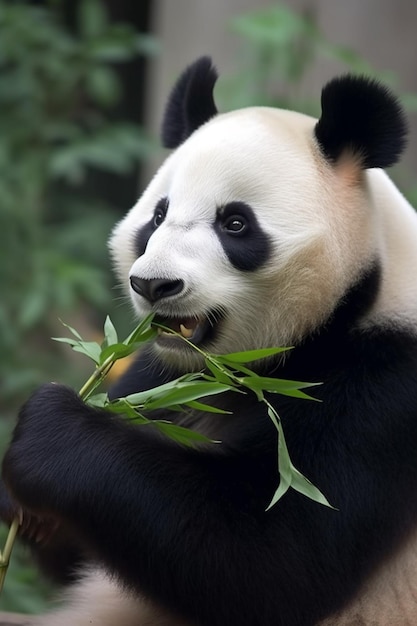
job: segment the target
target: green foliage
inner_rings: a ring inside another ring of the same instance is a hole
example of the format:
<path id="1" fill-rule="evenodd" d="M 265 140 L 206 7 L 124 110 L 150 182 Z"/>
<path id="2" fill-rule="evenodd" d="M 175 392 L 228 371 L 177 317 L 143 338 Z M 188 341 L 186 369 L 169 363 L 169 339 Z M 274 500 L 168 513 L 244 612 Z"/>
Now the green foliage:
<path id="1" fill-rule="evenodd" d="M 176 425 L 166 420 L 150 420 L 145 414 L 160 409 L 183 411 L 190 408 L 217 413 L 226 413 L 207 403 L 208 398 L 225 392 L 254 393 L 260 403 L 265 404 L 265 409 L 277 429 L 277 473 L 279 477 L 279 485 L 269 506 L 275 504 L 290 487 L 320 503 L 330 506 L 323 494 L 302 475 L 292 464 L 286 444 L 280 417 L 265 395 L 275 393 L 307 400 L 315 400 L 302 390 L 318 384 L 264 377 L 249 369 L 246 364 L 280 354 L 290 349 L 279 347 L 239 352 L 223 355 L 216 355 L 208 353 L 169 328 L 152 323 L 152 315 L 143 320 L 125 341 L 120 341 L 116 330 L 108 316 L 104 325 L 104 340 L 102 344 L 84 341 L 77 331 L 66 325 L 75 338 L 56 338 L 55 340 L 69 344 L 75 350 L 84 354 L 96 364 L 96 370 L 82 388 L 79 394 L 87 403 L 123 415 L 139 424 L 154 427 L 173 439 L 185 445 L 193 445 L 197 442 L 210 442 L 205 437 L 193 431 Z M 188 344 L 189 348 L 198 352 L 204 360 L 205 369 L 197 373 L 186 374 L 160 386 L 111 401 L 105 393 L 91 395 L 102 382 L 115 361 L 131 354 L 156 335 L 156 326 L 174 335 Z"/>
<path id="2" fill-rule="evenodd" d="M 59 346 L 51 350 L 49 338 L 56 331 L 58 316 L 111 310 L 112 286 L 105 243 L 119 213 L 96 196 L 89 181 L 93 170 L 125 175 L 136 171 L 139 161 L 154 149 L 153 144 L 138 125 L 117 121 L 115 110 L 123 94 L 117 66 L 141 54 L 155 54 L 158 46 L 153 38 L 135 32 L 129 25 L 110 22 L 100 0 L 80 0 L 75 35 L 64 24 L 61 1 L 51 0 L 43 9 L 26 0 L 0 0 L 0 225 L 0 395 L 2 417 L 14 413 L 14 406 L 22 403 L 30 388 L 46 380 L 70 378 L 68 362 Z M 1 609 L 38 613 L 42 608 L 46 590 L 30 565 L 30 555 L 17 545 L 1 602 Z M 0 423 L 0 439 L 5 442 L 12 425 L 3 419 Z M 3 526 L 0 531 L 5 536 L 6 530 Z"/>
<path id="3" fill-rule="evenodd" d="M 103 343 L 84 341 L 78 331 L 64 323 L 74 337 L 54 338 L 59 342 L 68 344 L 76 351 L 86 356 L 95 363 L 95 369 L 78 394 L 88 404 L 119 414 L 141 426 L 155 428 L 178 443 L 188 446 L 193 446 L 198 443 L 215 443 L 200 433 L 177 425 L 166 419 L 151 419 L 146 415 L 155 410 L 182 411 L 192 409 L 225 414 L 223 419 L 228 419 L 227 413 L 209 404 L 209 398 L 226 392 L 245 393 L 254 393 L 277 429 L 277 489 L 268 508 L 272 507 L 291 487 L 322 505 L 330 506 L 324 495 L 292 465 L 279 415 L 265 395 L 276 393 L 309 400 L 314 400 L 301 390 L 316 384 L 263 377 L 248 368 L 247 364 L 280 354 L 288 348 L 270 348 L 220 355 L 210 354 L 168 328 L 153 324 L 153 316 L 150 315 L 139 323 L 132 333 L 123 341 L 119 340 L 118 333 L 109 317 L 105 319 Z M 202 356 L 206 368 L 199 372 L 184 375 L 160 386 L 111 401 L 105 392 L 92 395 L 101 384 L 116 361 L 132 354 L 157 335 L 157 327 L 173 334 Z M 11 528 L 4 547 L 0 552 L 0 593 L 8 567 L 10 554 L 18 524 L 16 519 Z"/>
<path id="4" fill-rule="evenodd" d="M 233 78 L 220 82 L 219 96 L 228 109 L 257 105 L 275 106 L 298 111 L 316 116 L 319 112 L 319 104 L 315 95 L 314 101 L 305 93 L 302 82 L 317 61 L 328 61 L 335 62 L 347 71 L 380 79 L 396 89 L 396 75 L 390 71 L 378 72 L 360 55 L 350 47 L 331 42 L 319 28 L 311 11 L 296 12 L 283 4 L 272 4 L 271 6 L 251 11 L 237 16 L 230 22 L 230 30 L 242 39 L 241 55 L 238 62 L 241 69 L 234 73 Z M 403 105 L 410 111 L 417 111 L 417 98 L 415 94 L 402 94 Z"/>
<path id="5" fill-rule="evenodd" d="M 51 4 L 51 9 L 32 6 L 29 2 L 10 3 L 0 0 L 0 131 L 2 139 L 0 146 L 0 278 L 3 296 L 0 302 L 0 376 L 3 401 L 56 373 L 59 352 L 47 355 L 37 349 L 37 345 L 48 337 L 59 311 L 74 309 L 82 303 L 100 310 L 109 310 L 110 290 L 105 242 L 116 217 L 115 212 L 82 186 L 92 169 L 122 174 L 134 171 L 139 161 L 153 149 L 152 143 L 137 125 L 114 120 L 113 110 L 123 95 L 116 64 L 144 53 L 156 52 L 156 42 L 150 37 L 138 34 L 127 25 L 110 23 L 100 0 L 82 0 L 79 4 L 77 36 L 70 33 L 63 23 L 59 3 Z"/>
<path id="6" fill-rule="evenodd" d="M 413 114 L 417 112 L 417 94 L 404 92 L 395 73 L 388 70 L 377 70 L 353 49 L 345 45 L 332 42 L 321 30 L 316 22 L 314 10 L 295 11 L 282 4 L 278 3 L 238 15 L 229 24 L 230 31 L 239 37 L 242 43 L 237 63 L 238 68 L 231 77 L 220 80 L 217 89 L 217 99 L 223 109 L 229 110 L 249 106 L 273 106 L 297 111 L 317 117 L 320 113 L 319 89 L 312 96 L 307 87 L 307 79 L 314 65 L 328 63 L 339 69 L 333 69 L 329 79 L 336 73 L 351 73 L 368 76 L 379 80 L 394 90 L 406 111 Z M 402 163 L 391 170 L 392 176 L 413 206 L 417 206 L 417 188 L 414 183 L 414 175 Z"/>

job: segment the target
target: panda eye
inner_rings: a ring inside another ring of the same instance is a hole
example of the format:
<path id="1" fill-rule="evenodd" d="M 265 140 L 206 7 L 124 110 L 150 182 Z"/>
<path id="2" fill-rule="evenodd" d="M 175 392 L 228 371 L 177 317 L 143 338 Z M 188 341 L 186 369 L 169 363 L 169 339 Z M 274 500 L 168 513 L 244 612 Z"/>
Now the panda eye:
<path id="1" fill-rule="evenodd" d="M 166 199 L 162 199 L 157 205 L 154 212 L 153 220 L 153 224 L 156 228 L 160 226 L 164 221 L 166 216 L 168 205 Z"/>
<path id="2" fill-rule="evenodd" d="M 223 221 L 222 228 L 226 232 L 231 235 L 242 235 L 247 229 L 247 223 L 245 218 L 240 215 L 231 215 Z"/>
<path id="3" fill-rule="evenodd" d="M 153 222 L 154 226 L 158 227 L 159 226 L 162 224 L 165 218 L 165 214 L 161 209 L 157 209 L 154 214 Z"/>

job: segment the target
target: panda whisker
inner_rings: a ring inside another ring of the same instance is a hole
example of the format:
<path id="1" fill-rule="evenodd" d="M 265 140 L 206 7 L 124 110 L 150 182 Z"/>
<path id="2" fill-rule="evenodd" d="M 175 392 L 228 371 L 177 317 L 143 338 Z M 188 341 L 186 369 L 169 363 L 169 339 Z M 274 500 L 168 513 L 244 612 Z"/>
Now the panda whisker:
<path id="1" fill-rule="evenodd" d="M 207 318 L 209 323 L 212 327 L 216 326 L 220 319 L 225 316 L 225 309 L 220 307 L 217 307 L 216 309 L 209 311 L 206 315 Z"/>

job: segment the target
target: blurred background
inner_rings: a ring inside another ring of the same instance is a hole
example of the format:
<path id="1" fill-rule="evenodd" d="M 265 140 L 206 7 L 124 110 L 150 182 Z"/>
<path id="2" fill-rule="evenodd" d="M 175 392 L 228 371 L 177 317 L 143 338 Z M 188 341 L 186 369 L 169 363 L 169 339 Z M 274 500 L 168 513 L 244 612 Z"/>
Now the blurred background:
<path id="1" fill-rule="evenodd" d="M 134 325 L 133 314 L 110 268 L 106 245 L 112 226 L 133 204 L 165 153 L 158 144 L 159 126 L 166 97 L 179 72 L 199 55 L 210 54 L 222 75 L 215 91 L 220 111 L 255 104 L 280 106 L 318 115 L 321 86 L 334 75 L 349 71 L 379 77 L 399 94 L 408 112 L 411 126 L 410 143 L 402 164 L 391 173 L 414 206 L 417 202 L 417 161 L 416 120 L 417 104 L 416 41 L 417 4 L 411 0 L 377 0 L 338 2 L 331 0 L 293 0 L 282 3 L 254 0 L 0 0 L 0 452 L 7 444 L 16 410 L 35 386 L 53 379 L 79 388 L 91 371 L 91 364 L 64 345 L 53 342 L 50 337 L 68 335 L 60 320 L 74 326 L 85 339 L 99 340 L 105 316 L 109 314 L 123 337 Z M 15 549 L 0 604 L 0 611 L 41 612 L 52 591 L 32 567 L 25 550 Z M 0 526 L 0 549 L 7 531 Z"/>

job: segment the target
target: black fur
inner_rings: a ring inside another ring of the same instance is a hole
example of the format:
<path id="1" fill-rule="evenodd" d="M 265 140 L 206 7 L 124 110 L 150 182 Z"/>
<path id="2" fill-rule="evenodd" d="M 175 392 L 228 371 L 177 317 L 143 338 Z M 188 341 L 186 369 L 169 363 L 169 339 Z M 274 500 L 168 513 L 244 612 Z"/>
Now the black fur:
<path id="1" fill-rule="evenodd" d="M 168 148 L 176 148 L 188 138 L 195 130 L 217 114 L 217 110 L 213 96 L 213 91 L 218 75 L 209 57 L 201 57 L 188 67 L 179 78 L 169 97 L 166 107 L 162 125 L 162 144 Z"/>
<path id="2" fill-rule="evenodd" d="M 316 137 L 325 156 L 332 161 L 337 161 L 344 151 L 349 151 L 359 157 L 364 168 L 386 168 L 396 163 L 405 147 L 407 130 L 407 125 L 399 102 L 388 89 L 372 79 L 347 75 L 332 80 L 323 88 L 321 100 L 322 113 L 315 129 Z"/>
<path id="3" fill-rule="evenodd" d="M 253 271 L 261 267 L 269 259 L 271 247 L 269 236 L 262 229 L 259 224 L 251 207 L 244 203 L 235 201 L 228 204 L 218 210 L 215 223 L 215 229 L 224 250 L 227 255 L 230 262 L 233 266 L 242 271 Z M 235 219 L 243 221 L 244 227 L 242 231 L 236 233 L 226 228 L 229 220 Z"/>
<path id="4" fill-rule="evenodd" d="M 149 239 L 158 227 L 157 223 L 154 218 L 158 215 L 163 215 L 165 219 L 169 204 L 168 198 L 164 197 L 157 202 L 155 209 L 154 214 L 147 224 L 146 224 L 137 232 L 135 240 L 135 250 L 138 257 L 142 256 L 144 254 Z"/>
<path id="5" fill-rule="evenodd" d="M 277 484 L 277 433 L 255 397 L 236 394 L 219 396 L 218 405 L 234 411 L 234 416 L 217 416 L 223 444 L 187 449 L 164 438 L 149 427 L 139 427 L 85 406 L 74 392 L 60 385 L 47 385 L 37 391 L 23 408 L 3 468 L 5 481 L 19 503 L 41 515 L 46 513 L 66 520 L 99 559 L 124 582 L 199 626 L 311 626 L 346 603 L 375 565 L 394 550 L 416 519 L 417 459 L 417 339 L 405 329 L 376 329 L 366 332 L 355 329 L 355 319 L 371 306 L 379 286 L 379 268 L 376 263 L 344 297 L 327 324 L 295 350 L 283 365 L 270 365 L 269 375 L 324 382 L 315 392 L 321 403 L 275 396 L 269 398 L 281 415 L 291 456 L 300 470 L 316 483 L 339 510 L 325 508 L 292 491 L 267 513 L 265 509 Z M 149 367 L 149 358 L 144 354 L 118 385 L 117 396 L 166 381 L 166 376 Z"/>

